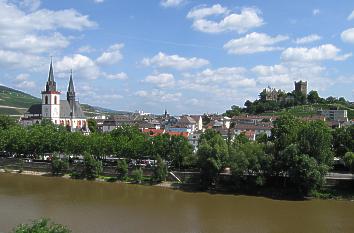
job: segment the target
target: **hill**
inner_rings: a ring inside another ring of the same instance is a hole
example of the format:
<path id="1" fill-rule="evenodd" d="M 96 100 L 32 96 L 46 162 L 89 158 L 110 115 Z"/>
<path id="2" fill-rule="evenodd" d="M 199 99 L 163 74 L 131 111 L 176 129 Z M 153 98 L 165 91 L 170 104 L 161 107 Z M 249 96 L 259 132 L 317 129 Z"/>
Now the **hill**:
<path id="1" fill-rule="evenodd" d="M 0 85 L 0 114 L 15 116 L 21 116 L 31 105 L 41 103 L 41 99 L 38 98 L 18 90 L 3 86 Z M 86 115 L 89 117 L 102 114 L 106 115 L 110 115 L 123 114 L 127 112 L 125 112 L 112 110 L 94 106 L 91 106 L 87 104 L 81 104 L 81 106 Z"/>

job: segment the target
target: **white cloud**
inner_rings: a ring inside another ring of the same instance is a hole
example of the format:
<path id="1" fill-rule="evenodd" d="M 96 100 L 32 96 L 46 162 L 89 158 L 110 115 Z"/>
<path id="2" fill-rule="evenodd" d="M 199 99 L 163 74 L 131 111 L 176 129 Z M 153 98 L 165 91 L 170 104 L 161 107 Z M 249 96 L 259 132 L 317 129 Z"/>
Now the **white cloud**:
<path id="1" fill-rule="evenodd" d="M 180 100 L 180 97 L 183 95 L 179 92 L 175 93 L 168 93 L 164 91 L 160 90 L 155 90 L 155 89 L 151 91 L 142 90 L 135 92 L 135 95 L 141 97 L 151 100 L 155 102 L 175 102 Z"/>
<path id="2" fill-rule="evenodd" d="M 160 4 L 164 7 L 175 7 L 179 6 L 186 1 L 184 0 L 161 0 Z"/>
<path id="3" fill-rule="evenodd" d="M 315 34 L 311 34 L 309 35 L 304 37 L 298 38 L 295 40 L 296 45 L 297 44 L 301 44 L 312 43 L 312 42 L 320 40 L 322 38 L 319 35 Z"/>
<path id="4" fill-rule="evenodd" d="M 262 33 L 253 32 L 249 34 L 248 34 L 243 37 L 236 39 L 231 40 L 224 45 L 224 48 L 229 52 L 227 53 L 236 54 L 250 54 L 260 52 L 272 51 L 281 49 L 281 47 L 272 46 L 278 43 L 289 39 L 288 38 L 287 36 L 279 35 L 272 37 L 266 34 Z"/>
<path id="5" fill-rule="evenodd" d="M 36 83 L 33 81 L 29 80 L 29 75 L 27 74 L 19 74 L 15 79 L 15 85 L 17 88 L 24 89 L 31 89 L 35 87 L 36 87 Z"/>
<path id="6" fill-rule="evenodd" d="M 107 79 L 112 80 L 124 80 L 128 79 L 128 75 L 126 73 L 122 72 L 114 74 L 109 74 L 103 73 L 103 77 L 104 75 Z"/>
<path id="7" fill-rule="evenodd" d="M 105 1 L 103 0 L 94 0 L 95 3 L 103 3 Z"/>
<path id="8" fill-rule="evenodd" d="M 272 75 L 283 74 L 289 71 L 288 70 L 284 65 L 277 65 L 271 66 L 259 65 L 252 68 L 252 71 L 258 75 L 263 76 L 268 76 Z"/>
<path id="9" fill-rule="evenodd" d="M 159 87 L 160 88 L 166 88 L 173 87 L 175 84 L 174 76 L 172 74 L 166 73 L 162 73 L 160 74 L 154 75 L 150 75 L 145 78 L 144 81 L 144 82 L 153 84 Z"/>
<path id="10" fill-rule="evenodd" d="M 93 60 L 86 56 L 79 54 L 75 54 L 72 56 L 65 56 L 59 61 L 55 63 L 55 65 L 54 69 L 63 76 L 68 76 L 69 70 L 73 69 L 75 76 L 78 76 L 79 78 L 88 79 L 97 79 L 100 74 L 100 72 L 99 68 L 95 63 Z"/>
<path id="11" fill-rule="evenodd" d="M 96 26 L 95 22 L 91 21 L 87 15 L 83 15 L 73 9 L 68 9 L 55 11 L 44 9 L 37 9 L 40 5 L 40 1 L 30 0 L 25 0 L 20 2 L 19 3 L 19 7 L 6 1 L 0 1 L 0 48 L 6 49 L 17 50 L 28 53 L 55 52 L 55 49 L 61 49 L 67 47 L 69 44 L 69 40 L 56 30 L 59 29 L 82 30 Z M 34 11 L 28 13 L 18 8 L 29 8 Z"/>
<path id="12" fill-rule="evenodd" d="M 98 64 L 106 65 L 110 65 L 118 63 L 123 57 L 122 53 L 121 55 L 121 50 L 124 46 L 124 44 L 115 44 L 111 46 L 110 46 L 107 51 L 103 52 L 100 57 L 99 56 L 96 60 Z"/>
<path id="13" fill-rule="evenodd" d="M 89 53 L 94 52 L 97 50 L 88 45 L 85 46 L 83 46 L 78 49 L 78 52 L 81 53 Z"/>
<path id="14" fill-rule="evenodd" d="M 318 9 L 313 9 L 313 12 L 312 12 L 314 16 L 318 16 L 320 14 L 320 10 Z"/>
<path id="15" fill-rule="evenodd" d="M 243 8 L 239 14 L 235 13 L 231 13 L 231 11 L 224 7 L 218 4 L 211 7 L 202 7 L 193 9 L 187 14 L 187 18 L 192 19 L 193 21 L 193 28 L 196 30 L 209 33 L 218 33 L 226 31 L 235 31 L 239 33 L 243 33 L 253 28 L 259 27 L 264 24 L 263 20 L 260 15 L 262 14 L 258 9 L 252 8 Z M 224 17 L 219 21 L 215 21 L 206 18 L 213 16 L 219 16 L 221 15 Z"/>
<path id="16" fill-rule="evenodd" d="M 349 28 L 351 29 L 348 29 L 342 32 L 341 34 L 341 38 L 344 42 L 353 43 L 354 43 L 354 28 Z"/>
<path id="17" fill-rule="evenodd" d="M 25 9 L 26 10 L 33 11 L 37 10 L 40 6 L 41 4 L 41 0 L 21 0 L 19 4 L 21 8 Z"/>
<path id="18" fill-rule="evenodd" d="M 331 44 L 325 44 L 320 46 L 311 48 L 297 47 L 299 48 L 288 48 L 282 52 L 281 58 L 283 61 L 290 62 L 308 63 L 309 62 L 317 62 L 325 60 L 333 60 L 338 61 L 345 60 L 351 56 L 353 54 L 349 53 L 341 55 L 339 54 L 341 50 L 335 46 Z"/>
<path id="19" fill-rule="evenodd" d="M 354 9 L 349 16 L 348 15 L 347 20 L 353 20 L 354 18 Z"/>
<path id="20" fill-rule="evenodd" d="M 20 52 L 16 52 L 7 50 L 1 50 L 0 48 L 0 67 L 13 68 L 24 68 L 32 70 L 36 70 L 41 69 L 41 66 L 45 65 L 45 61 L 42 57 L 35 55 L 28 54 Z"/>
<path id="21" fill-rule="evenodd" d="M 153 66 L 163 68 L 172 68 L 180 70 L 190 69 L 195 68 L 199 68 L 208 64 L 209 64 L 209 61 L 204 59 L 194 57 L 190 58 L 182 57 L 178 55 L 168 55 L 161 52 L 160 52 L 151 58 L 145 58 L 142 60 L 142 64 L 146 66 Z"/>

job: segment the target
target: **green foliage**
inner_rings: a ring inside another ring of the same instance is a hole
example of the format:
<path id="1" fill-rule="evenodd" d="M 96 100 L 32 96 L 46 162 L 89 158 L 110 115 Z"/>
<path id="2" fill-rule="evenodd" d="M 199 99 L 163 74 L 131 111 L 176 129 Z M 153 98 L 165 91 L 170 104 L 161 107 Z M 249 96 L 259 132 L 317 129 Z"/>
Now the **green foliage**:
<path id="1" fill-rule="evenodd" d="M 225 115 L 231 118 L 234 116 L 236 116 L 240 115 L 242 110 L 239 106 L 234 105 L 230 107 L 232 108 L 231 109 L 226 111 L 224 115 Z"/>
<path id="2" fill-rule="evenodd" d="M 16 125 L 16 123 L 14 119 L 8 116 L 2 115 L 0 115 L 0 130 L 6 130 Z"/>
<path id="3" fill-rule="evenodd" d="M 34 223 L 30 224 L 22 224 L 15 228 L 12 232 L 15 233 L 70 233 L 71 231 L 66 227 L 62 225 L 58 224 L 56 224 L 47 219 L 40 219 L 32 222 Z"/>
<path id="4" fill-rule="evenodd" d="M 344 156 L 343 161 L 344 159 L 345 164 L 350 170 L 353 174 L 354 172 L 354 152 L 347 152 Z"/>
<path id="5" fill-rule="evenodd" d="M 333 139 L 333 143 L 332 141 L 334 151 L 335 151 L 336 156 L 343 157 L 345 153 L 350 151 L 354 151 L 354 125 L 351 126 L 346 128 L 343 128 L 345 127 L 335 129 L 332 133 Z"/>
<path id="6" fill-rule="evenodd" d="M 90 131 L 90 132 L 94 133 L 98 131 L 97 124 L 96 120 L 94 119 L 88 119 L 87 121 L 88 127 Z"/>
<path id="7" fill-rule="evenodd" d="M 125 159 L 120 159 L 119 161 L 118 159 L 117 165 L 118 179 L 125 181 L 127 179 L 128 173 L 128 165 Z"/>
<path id="8" fill-rule="evenodd" d="M 256 137 L 256 141 L 259 143 L 261 143 L 266 144 L 268 141 L 268 137 L 266 133 L 260 133 L 262 134 L 258 134 Z"/>
<path id="9" fill-rule="evenodd" d="M 166 180 L 167 174 L 167 166 L 160 156 L 157 156 L 156 161 L 156 166 L 154 168 L 152 180 L 154 182 L 158 182 L 158 183 Z"/>
<path id="10" fill-rule="evenodd" d="M 136 168 L 138 169 L 134 169 L 132 172 L 131 177 L 133 180 L 134 181 L 137 183 L 141 183 L 141 182 L 143 178 L 143 172 L 141 168 Z"/>
<path id="11" fill-rule="evenodd" d="M 89 180 L 94 180 L 101 174 L 103 170 L 101 161 L 97 161 L 93 156 L 88 153 L 85 153 L 84 156 L 84 165 L 83 176 L 87 178 Z"/>
<path id="12" fill-rule="evenodd" d="M 212 130 L 206 130 L 204 134 L 200 136 L 199 144 L 199 148 L 197 153 L 198 161 L 198 166 L 201 172 L 201 184 L 203 188 L 207 188 L 215 184 L 217 180 L 219 174 L 224 168 L 227 163 L 228 159 L 228 147 L 226 143 L 220 134 Z"/>
<path id="13" fill-rule="evenodd" d="M 312 90 L 312 91 L 309 92 L 307 96 L 308 102 L 313 104 L 315 103 L 319 103 L 321 100 L 317 91 Z"/>
<path id="14" fill-rule="evenodd" d="M 63 174 L 66 170 L 67 171 L 69 167 L 69 163 L 67 159 L 61 159 L 57 156 L 53 156 L 51 163 L 52 173 L 55 177 L 56 176 Z"/>

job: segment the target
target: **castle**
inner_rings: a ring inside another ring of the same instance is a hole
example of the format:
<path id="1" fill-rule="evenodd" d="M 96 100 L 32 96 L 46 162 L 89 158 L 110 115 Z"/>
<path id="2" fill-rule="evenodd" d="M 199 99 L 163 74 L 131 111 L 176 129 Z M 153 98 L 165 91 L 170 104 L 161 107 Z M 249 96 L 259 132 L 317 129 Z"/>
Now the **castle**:
<path id="1" fill-rule="evenodd" d="M 35 104 L 30 107 L 21 119 L 21 124 L 27 126 L 40 123 L 44 119 L 52 121 L 54 124 L 61 125 L 66 127 L 72 131 L 81 131 L 88 132 L 87 118 L 83 112 L 81 107 L 79 103 L 75 98 L 75 92 L 72 75 L 72 71 L 71 73 L 66 97 L 66 100 L 60 100 L 60 93 L 56 87 L 56 83 L 54 77 L 53 65 L 51 61 L 49 72 L 47 83 L 46 82 L 45 90 L 41 92 L 42 96 L 42 104 Z"/>

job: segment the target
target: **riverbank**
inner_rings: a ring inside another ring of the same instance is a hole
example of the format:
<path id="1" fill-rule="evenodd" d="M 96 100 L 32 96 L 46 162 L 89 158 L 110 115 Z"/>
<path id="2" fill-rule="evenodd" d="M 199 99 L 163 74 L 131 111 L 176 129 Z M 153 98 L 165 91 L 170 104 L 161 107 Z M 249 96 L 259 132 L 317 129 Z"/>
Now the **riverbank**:
<path id="1" fill-rule="evenodd" d="M 337 200 L 354 201 L 354 186 L 348 187 L 348 185 L 326 186 L 322 190 L 305 197 L 294 196 L 292 193 L 286 192 L 280 192 L 276 189 L 268 188 L 257 190 L 253 192 L 238 192 L 232 189 L 223 187 L 221 186 L 217 188 L 206 190 L 201 190 L 197 184 L 186 184 L 168 181 L 152 184 L 147 177 L 143 182 L 139 183 L 139 185 L 150 186 L 170 189 L 179 190 L 187 192 L 201 192 L 213 194 L 235 195 L 239 195 L 254 196 L 264 197 L 276 200 L 297 200 L 295 201 L 304 200 L 318 199 L 329 200 Z M 0 173 L 7 173 L 23 175 L 30 176 L 34 176 L 57 177 L 65 179 L 74 179 L 69 174 L 65 174 L 61 176 L 54 176 L 49 172 L 44 172 L 24 170 L 22 171 L 14 169 L 0 169 Z M 90 182 L 119 183 L 130 184 L 137 184 L 136 182 L 130 181 L 119 181 L 116 177 L 100 176 L 94 180 L 90 180 Z"/>

